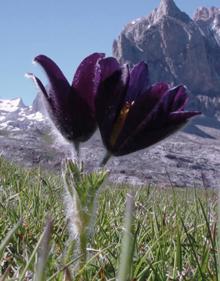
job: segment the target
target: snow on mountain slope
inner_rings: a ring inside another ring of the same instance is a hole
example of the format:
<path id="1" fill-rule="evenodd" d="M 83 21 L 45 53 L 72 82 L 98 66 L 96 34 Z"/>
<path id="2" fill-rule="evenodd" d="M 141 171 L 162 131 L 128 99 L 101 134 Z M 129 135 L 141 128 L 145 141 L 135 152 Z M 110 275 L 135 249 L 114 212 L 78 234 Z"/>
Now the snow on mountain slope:
<path id="1" fill-rule="evenodd" d="M 24 105 L 21 98 L 17 98 L 9 100 L 7 99 L 0 99 L 0 111 L 7 112 L 12 112 L 17 110 L 21 107 L 24 107 Z"/>
<path id="2" fill-rule="evenodd" d="M 39 165 L 43 168 L 55 168 L 60 165 L 61 160 L 63 157 L 63 152 L 57 151 L 56 152 L 57 146 L 52 135 L 52 130 L 50 124 L 47 119 L 42 113 L 38 111 L 32 106 L 25 106 L 20 97 L 15 99 L 0 99 L 0 155 L 11 161 L 27 166 Z"/>
<path id="3" fill-rule="evenodd" d="M 32 106 L 25 106 L 21 98 L 10 99 L 0 99 L 0 130 L 17 131 L 21 130 L 22 129 L 28 130 L 29 129 L 40 122 L 45 122 L 45 118 L 42 113 L 33 111 Z"/>

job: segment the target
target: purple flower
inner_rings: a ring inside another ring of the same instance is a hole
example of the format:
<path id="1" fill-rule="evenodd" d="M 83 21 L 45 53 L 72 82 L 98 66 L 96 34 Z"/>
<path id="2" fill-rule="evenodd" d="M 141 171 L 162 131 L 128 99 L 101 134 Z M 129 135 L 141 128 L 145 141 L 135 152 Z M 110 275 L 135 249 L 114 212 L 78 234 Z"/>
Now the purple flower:
<path id="1" fill-rule="evenodd" d="M 181 85 L 171 88 L 165 83 L 157 83 L 153 85 L 149 85 L 148 65 L 143 62 L 136 65 L 130 70 L 127 65 L 120 66 L 116 59 L 112 58 L 107 58 L 99 61 L 101 73 L 100 82 L 96 98 L 96 117 L 104 144 L 106 146 L 108 153 L 117 156 L 128 154 L 150 146 L 160 141 L 173 133 L 186 124 L 189 118 L 201 113 L 198 112 L 190 112 L 184 111 L 184 107 L 188 99 L 185 87 Z"/>
<path id="2" fill-rule="evenodd" d="M 47 89 L 38 78 L 31 73 L 27 74 L 28 77 L 32 78 L 40 90 L 41 91 L 46 108 L 50 117 L 57 128 L 66 139 L 76 145 L 80 142 L 87 141 L 94 132 L 96 128 L 95 107 L 94 101 L 99 81 L 98 61 L 104 57 L 104 54 L 98 53 L 94 53 L 83 60 L 79 66 L 75 74 L 71 86 L 60 69 L 51 59 L 44 55 L 39 55 L 33 61 L 39 63 L 46 73 L 50 83 Z"/>

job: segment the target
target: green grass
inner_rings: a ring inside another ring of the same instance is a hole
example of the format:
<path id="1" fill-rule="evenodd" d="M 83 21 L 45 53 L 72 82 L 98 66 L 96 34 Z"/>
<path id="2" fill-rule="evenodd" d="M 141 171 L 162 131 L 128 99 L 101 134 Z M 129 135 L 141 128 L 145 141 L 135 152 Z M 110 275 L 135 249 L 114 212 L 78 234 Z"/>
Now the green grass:
<path id="1" fill-rule="evenodd" d="M 135 202 L 135 220 L 132 228 L 134 233 L 134 253 L 131 271 L 134 280 L 142 281 L 189 280 L 217 280 L 216 223 L 217 219 L 216 212 L 217 196 L 214 190 L 184 189 L 177 189 L 173 188 L 163 189 L 155 187 L 147 188 L 137 188 Z M 30 280 L 27 275 L 34 276 L 38 262 L 39 251 L 43 238 L 42 234 L 49 216 L 53 221 L 53 229 L 51 234 L 50 245 L 46 267 L 45 280 L 70 280 L 71 272 L 78 257 L 71 255 L 71 244 L 68 239 L 68 229 L 64 214 L 62 181 L 58 176 L 46 174 L 39 170 L 26 170 L 15 166 L 1 159 L 0 164 L 0 272 L 3 280 Z M 125 198 L 128 187 L 114 185 L 105 188 L 99 195 L 97 215 L 93 238 L 90 242 L 88 250 L 88 260 L 84 270 L 71 280 L 116 280 L 119 264 L 125 204 Z M 14 227 L 13 233 L 8 232 Z M 18 223 L 21 218 L 22 222 Z"/>

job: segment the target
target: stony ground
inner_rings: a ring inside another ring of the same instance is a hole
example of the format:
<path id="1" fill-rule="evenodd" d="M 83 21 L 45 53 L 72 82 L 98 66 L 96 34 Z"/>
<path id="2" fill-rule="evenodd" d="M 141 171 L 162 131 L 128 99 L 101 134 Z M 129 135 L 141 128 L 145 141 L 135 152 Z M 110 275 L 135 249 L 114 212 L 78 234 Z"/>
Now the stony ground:
<path id="1" fill-rule="evenodd" d="M 169 185 L 189 187 L 195 186 L 216 187 L 220 187 L 220 130 L 215 128 L 208 127 L 196 124 L 193 130 L 195 134 L 190 134 L 182 131 L 153 147 L 122 157 L 112 157 L 109 161 L 106 166 L 110 171 L 110 179 L 119 182 L 125 181 L 130 183 L 141 184 L 157 184 L 165 186 Z M 71 146 L 54 137 L 55 133 L 49 134 L 50 130 L 48 124 L 39 126 L 24 128 L 20 131 L 0 131 L 0 153 L 6 158 L 27 166 L 39 165 L 44 168 L 60 171 L 60 164 L 65 155 L 71 155 L 68 151 L 72 150 Z M 100 140 L 99 134 L 97 132 L 94 137 L 87 143 L 83 144 L 82 149 L 81 156 L 85 163 L 86 169 L 91 169 L 98 168 L 105 151 Z"/>
<path id="2" fill-rule="evenodd" d="M 172 184 L 175 186 L 179 186 L 190 187 L 195 186 L 216 187 L 220 186 L 220 130 L 200 126 L 200 129 L 205 132 L 210 134 L 210 138 L 206 138 L 196 135 L 180 132 L 166 140 L 148 149 L 119 158 L 113 157 L 106 166 L 110 169 L 112 176 L 110 177 L 119 182 L 126 180 L 131 183 L 140 184 L 159 184 L 164 186 Z M 99 158 L 99 154 L 95 152 L 93 147 L 99 147 L 98 138 L 95 142 L 95 146 L 91 145 L 85 148 L 85 155 L 89 154 L 90 165 L 92 166 L 91 158 L 94 157 L 95 159 Z"/>

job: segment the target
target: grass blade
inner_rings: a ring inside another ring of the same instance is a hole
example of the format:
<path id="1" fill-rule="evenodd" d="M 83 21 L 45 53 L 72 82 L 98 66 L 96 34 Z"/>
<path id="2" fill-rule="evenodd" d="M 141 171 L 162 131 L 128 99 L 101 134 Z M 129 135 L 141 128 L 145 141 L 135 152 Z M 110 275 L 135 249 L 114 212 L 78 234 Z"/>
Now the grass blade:
<path id="1" fill-rule="evenodd" d="M 181 219 L 182 225 L 183 227 L 188 240 L 191 250 L 195 260 L 198 267 L 199 272 L 202 279 L 201 280 L 203 281 L 204 279 L 203 275 L 204 275 L 200 264 L 199 261 L 198 257 L 196 253 L 196 251 L 193 244 L 192 239 L 189 233 L 188 232 L 186 227 L 182 218 Z"/>
<path id="2" fill-rule="evenodd" d="M 134 217 L 134 196 L 128 192 L 126 200 L 126 207 L 124 223 L 124 232 L 122 242 L 121 250 L 120 263 L 118 277 L 118 281 L 125 281 L 130 280 L 130 276 L 132 267 L 132 263 L 134 248 L 133 246 L 134 242 L 134 237 L 132 233 L 132 229 Z"/>
<path id="3" fill-rule="evenodd" d="M 45 233 L 46 229 L 41 235 L 31 255 L 27 263 L 26 264 L 26 265 L 19 278 L 18 281 L 23 281 L 24 279 L 25 274 L 34 258 L 42 242 L 45 237 Z"/>
<path id="4" fill-rule="evenodd" d="M 44 233 L 40 247 L 39 255 L 36 268 L 36 274 L 34 280 L 35 281 L 41 281 L 45 280 L 45 269 L 49 253 L 50 249 L 49 248 L 50 237 L 51 238 L 53 224 L 51 219 L 48 219 L 48 221 L 46 225 Z"/>
<path id="5" fill-rule="evenodd" d="M 9 242 L 11 238 L 21 224 L 22 223 L 22 219 L 18 221 L 14 227 L 10 230 L 9 231 L 3 240 L 0 245 L 0 258 L 5 248 Z"/>

